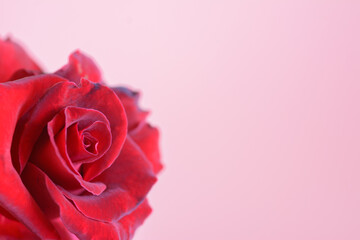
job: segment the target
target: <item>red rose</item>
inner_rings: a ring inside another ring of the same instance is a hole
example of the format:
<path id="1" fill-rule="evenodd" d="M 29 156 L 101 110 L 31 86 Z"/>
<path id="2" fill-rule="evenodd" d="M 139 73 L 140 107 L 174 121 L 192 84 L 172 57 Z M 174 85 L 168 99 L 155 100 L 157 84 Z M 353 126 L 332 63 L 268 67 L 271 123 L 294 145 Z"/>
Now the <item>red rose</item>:
<path id="1" fill-rule="evenodd" d="M 104 85 L 99 70 L 91 59 L 78 52 L 72 54 L 67 65 L 53 74 L 42 74 L 40 69 L 21 47 L 10 40 L 0 40 L 0 159 L 0 236 L 11 239 L 131 239 L 135 230 L 151 212 L 145 196 L 156 180 L 155 175 L 162 167 L 159 161 L 158 140 L 158 131 L 146 122 L 147 113 L 137 107 L 138 94 L 125 88 L 112 89 Z"/>

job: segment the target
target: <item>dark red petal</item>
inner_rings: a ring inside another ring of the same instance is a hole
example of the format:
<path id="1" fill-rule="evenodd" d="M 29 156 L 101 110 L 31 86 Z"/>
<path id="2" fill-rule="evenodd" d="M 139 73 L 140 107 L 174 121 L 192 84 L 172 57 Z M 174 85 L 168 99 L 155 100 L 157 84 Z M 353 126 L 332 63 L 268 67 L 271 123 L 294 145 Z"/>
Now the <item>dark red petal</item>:
<path id="1" fill-rule="evenodd" d="M 5 82 L 9 80 L 9 79 L 17 70 L 22 69 L 40 71 L 42 70 L 39 67 L 29 56 L 22 47 L 14 42 L 10 39 L 4 40 L 0 39 L 0 82 Z"/>
<path id="2" fill-rule="evenodd" d="M 41 240 L 25 226 L 21 223 L 15 220 L 12 220 L 0 215 L 0 237 L 1 239 L 12 240 L 17 240 L 21 239 L 26 240 Z"/>
<path id="3" fill-rule="evenodd" d="M 99 83 L 102 82 L 102 78 L 101 73 L 99 69 L 92 59 L 85 55 L 79 51 L 76 51 L 69 56 L 68 64 L 63 67 L 54 74 L 56 74 L 68 79 L 78 84 L 80 83 L 81 78 L 84 78 L 95 83 Z"/>
<path id="4" fill-rule="evenodd" d="M 156 178 L 149 163 L 141 151 L 131 139 L 127 139 L 119 156 L 113 165 L 96 178 L 94 180 L 102 182 L 106 184 L 107 188 L 103 193 L 98 196 L 88 195 L 76 195 L 64 192 L 64 193 L 68 198 L 72 199 L 76 207 L 85 215 L 91 218 L 100 220 L 111 221 L 117 220 L 130 212 L 140 204 L 145 198 L 148 192 L 156 180 Z"/>
<path id="5" fill-rule="evenodd" d="M 41 71 L 29 70 L 23 69 L 19 69 L 21 70 L 18 70 L 13 74 L 12 75 L 8 80 L 8 81 L 12 81 L 20 79 L 26 77 L 37 75 L 41 74 Z"/>
<path id="6" fill-rule="evenodd" d="M 120 240 L 116 225 L 115 224 L 98 221 L 88 218 L 78 211 L 70 201 L 66 198 L 52 181 L 41 170 L 31 163 L 28 163 L 24 171 L 24 178 L 28 183 L 33 185 L 33 190 L 36 189 L 37 199 L 40 206 L 44 206 L 43 198 L 47 199 L 51 198 L 51 201 L 58 206 L 59 216 L 61 221 L 68 230 L 79 238 L 79 239 L 86 240 L 116 239 Z M 47 208 L 42 210 L 47 211 Z M 50 200 L 46 200 L 48 203 Z"/>
<path id="7" fill-rule="evenodd" d="M 128 130 L 129 132 L 136 128 L 138 125 L 145 121 L 146 118 L 149 112 L 141 110 L 138 105 L 138 101 L 140 94 L 127 88 L 123 87 L 119 87 L 117 88 L 113 88 L 114 91 L 120 99 L 125 109 L 128 120 Z"/>
<path id="8" fill-rule="evenodd" d="M 121 239 L 132 239 L 136 229 L 141 225 L 142 225 L 144 221 L 150 214 L 152 210 L 148 203 L 149 202 L 145 199 L 135 210 L 128 215 L 124 216 L 118 223 L 119 232 L 120 232 Z"/>
<path id="9" fill-rule="evenodd" d="M 153 127 L 149 124 L 142 124 L 132 131 L 129 134 L 134 141 L 139 146 L 150 162 L 152 164 L 154 172 L 157 174 L 163 167 L 160 161 L 159 140 L 159 133 L 158 129 Z"/>
<path id="10" fill-rule="evenodd" d="M 56 239 L 57 235 L 55 231 L 23 184 L 17 172 L 12 165 L 12 158 L 10 151 L 11 146 L 16 124 L 21 116 L 32 107 L 49 88 L 56 83 L 64 80 L 58 77 L 49 76 L 47 77 L 39 76 L 37 77 L 31 77 L 16 81 L 3 83 L 0 84 L 0 101 L 7 104 L 0 104 L 0 147 L 0 174 L 1 178 L 0 187 L 0 205 L 4 207 L 7 211 L 31 230 L 43 239 Z"/>

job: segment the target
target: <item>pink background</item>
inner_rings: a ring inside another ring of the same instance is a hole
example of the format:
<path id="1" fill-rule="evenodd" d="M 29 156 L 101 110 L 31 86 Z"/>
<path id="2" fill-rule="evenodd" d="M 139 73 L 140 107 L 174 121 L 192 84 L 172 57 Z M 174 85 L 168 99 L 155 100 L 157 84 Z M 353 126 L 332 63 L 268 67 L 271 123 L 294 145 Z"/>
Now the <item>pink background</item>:
<path id="1" fill-rule="evenodd" d="M 149 196 L 154 212 L 137 233 L 135 240 L 182 240 L 186 239 L 229 240 L 360 240 L 360 1 L 352 0 L 261 1 L 191 0 L 152 0 L 90 1 L 0 1 L 0 34 L 4 36 L 10 33 L 17 39 L 23 42 L 48 70 L 52 71 L 65 64 L 68 54 L 78 47 L 94 57 L 102 68 L 108 83 L 115 86 L 123 83 L 143 91 L 142 106 L 152 109 L 151 121 L 161 127 L 163 159 L 167 167 Z"/>

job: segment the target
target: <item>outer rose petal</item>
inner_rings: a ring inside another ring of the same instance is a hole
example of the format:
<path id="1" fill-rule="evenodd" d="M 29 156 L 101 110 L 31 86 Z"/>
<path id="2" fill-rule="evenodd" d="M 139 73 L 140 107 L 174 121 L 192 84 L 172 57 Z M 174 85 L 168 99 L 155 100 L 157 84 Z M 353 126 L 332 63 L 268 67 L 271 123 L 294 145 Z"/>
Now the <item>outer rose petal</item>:
<path id="1" fill-rule="evenodd" d="M 20 117 L 32 107 L 44 94 L 49 88 L 55 84 L 65 80 L 58 77 L 50 76 L 45 77 L 40 76 L 36 77 L 31 77 L 12 82 L 0 83 L 0 102 L 5 103 L 0 105 L 0 169 L 0 205 L 26 226 L 43 239 L 57 239 L 57 235 L 54 228 L 46 218 L 23 184 L 17 172 L 13 166 L 10 151 L 16 125 Z"/>
<path id="2" fill-rule="evenodd" d="M 133 212 L 126 216 L 125 216 L 118 222 L 119 224 L 118 226 L 121 238 L 122 239 L 132 239 L 136 229 L 139 227 L 150 214 L 152 210 L 151 209 L 149 205 L 147 200 L 145 199 Z"/>
<path id="3" fill-rule="evenodd" d="M 40 67 L 32 60 L 22 47 L 17 44 L 10 39 L 4 40 L 0 39 L 0 82 L 4 82 L 8 81 L 11 76 L 18 70 L 23 69 L 30 70 L 41 71 Z"/>
<path id="4" fill-rule="evenodd" d="M 69 56 L 68 64 L 63 67 L 54 74 L 64 77 L 78 84 L 80 83 L 81 78 L 84 78 L 93 82 L 98 83 L 102 82 L 102 78 L 101 73 L 99 69 L 96 65 L 92 59 L 83 54 L 79 51 L 76 51 Z"/>
<path id="5" fill-rule="evenodd" d="M 142 126 L 138 126 L 135 130 L 131 131 L 129 134 L 135 142 L 140 148 L 143 152 L 152 165 L 154 172 L 157 174 L 163 167 L 160 161 L 159 140 L 159 133 L 158 129 L 153 127 L 149 124 L 143 124 Z"/>
<path id="6" fill-rule="evenodd" d="M 136 128 L 138 125 L 144 122 L 149 112 L 141 110 L 138 105 L 138 101 L 140 94 L 127 88 L 123 87 L 119 87 L 117 88 L 113 88 L 114 91 L 120 99 L 122 103 L 124 106 L 128 120 L 128 130 L 129 132 Z"/>
<path id="7" fill-rule="evenodd" d="M 113 88 L 114 91 L 123 103 L 127 115 L 128 121 L 128 128 L 129 134 L 136 143 L 141 149 L 144 153 L 152 165 L 155 173 L 157 174 L 163 167 L 160 161 L 159 142 L 159 131 L 155 128 L 145 122 L 148 112 L 141 110 L 138 105 L 139 93 L 123 87 L 119 87 L 117 88 Z"/>

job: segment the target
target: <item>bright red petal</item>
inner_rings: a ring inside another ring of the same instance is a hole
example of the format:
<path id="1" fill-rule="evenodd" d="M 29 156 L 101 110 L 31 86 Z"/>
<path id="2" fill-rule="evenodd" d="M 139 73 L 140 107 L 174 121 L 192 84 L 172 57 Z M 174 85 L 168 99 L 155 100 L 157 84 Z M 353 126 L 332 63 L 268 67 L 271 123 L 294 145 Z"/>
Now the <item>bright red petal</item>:
<path id="1" fill-rule="evenodd" d="M 80 83 L 82 77 L 83 78 L 84 78 L 95 83 L 99 83 L 102 82 L 102 78 L 101 73 L 99 69 L 92 59 L 85 55 L 79 51 L 76 51 L 69 56 L 68 64 L 63 67 L 54 74 L 56 74 L 63 77 L 68 79 L 78 84 Z"/>
<path id="2" fill-rule="evenodd" d="M 123 87 L 119 87 L 117 88 L 113 88 L 114 91 L 120 99 L 125 109 L 128 120 L 128 130 L 129 134 L 136 143 L 141 149 L 144 153 L 152 165 L 155 173 L 158 173 L 163 167 L 160 161 L 159 142 L 159 131 L 155 128 L 145 122 L 148 112 L 141 110 L 138 105 L 139 93 Z"/>
<path id="3" fill-rule="evenodd" d="M 152 165 L 154 172 L 157 174 L 163 167 L 160 161 L 159 140 L 159 133 L 158 129 L 153 127 L 149 124 L 144 124 L 131 131 L 129 134 L 135 142 L 141 149 L 148 159 Z"/>
<path id="4" fill-rule="evenodd" d="M 10 39 L 4 40 L 0 39 L 0 82 L 4 82 L 8 81 L 11 76 L 18 70 L 23 69 L 30 70 L 41 71 L 40 67 L 32 60 L 22 47 L 17 44 Z"/>
<path id="5" fill-rule="evenodd" d="M 14 240 L 20 240 L 18 239 L 27 240 L 41 240 L 25 226 L 21 223 L 15 220 L 12 220 L 0 215 L 0 233 L 1 239 Z"/>
<path id="6" fill-rule="evenodd" d="M 131 239 L 134 235 L 136 229 L 141 225 L 142 225 L 145 220 L 150 214 L 152 210 L 148 203 L 149 202 L 145 199 L 135 210 L 128 215 L 124 216 L 118 223 L 119 232 L 120 232 L 121 239 Z"/>

